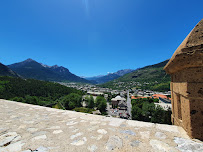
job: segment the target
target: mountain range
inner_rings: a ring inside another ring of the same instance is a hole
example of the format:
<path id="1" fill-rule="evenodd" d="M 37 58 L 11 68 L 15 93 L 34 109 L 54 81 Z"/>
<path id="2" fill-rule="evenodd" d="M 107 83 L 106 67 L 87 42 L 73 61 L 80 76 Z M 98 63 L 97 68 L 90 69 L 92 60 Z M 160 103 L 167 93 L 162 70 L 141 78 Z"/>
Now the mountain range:
<path id="1" fill-rule="evenodd" d="M 101 75 L 93 77 L 86 78 L 82 78 L 72 73 L 65 67 L 56 65 L 52 66 L 46 65 L 38 62 L 31 59 L 26 60 L 18 63 L 16 63 L 6 66 L 0 63 L 0 76 L 9 76 L 25 78 L 29 78 L 33 79 L 49 81 L 64 82 L 71 82 L 90 83 L 94 83 L 98 84 L 102 87 L 106 87 L 116 89 L 124 89 L 130 87 L 134 87 L 143 89 L 158 90 L 169 90 L 170 76 L 166 74 L 163 68 L 169 60 L 167 60 L 159 63 L 134 70 L 130 69 L 119 70 L 119 71 L 105 75 Z"/>
<path id="2" fill-rule="evenodd" d="M 120 70 L 116 72 L 107 74 L 108 75 L 102 75 L 91 77 L 85 78 L 85 79 L 93 81 L 97 83 L 98 84 L 100 84 L 108 82 L 118 78 L 126 74 L 135 71 L 131 69 L 123 69 L 125 70 Z"/>
<path id="3" fill-rule="evenodd" d="M 87 80 L 73 74 L 66 68 L 61 66 L 53 65 L 55 66 L 49 66 L 30 59 L 25 60 L 25 61 L 8 65 L 8 69 L 9 68 L 14 71 L 20 75 L 24 78 L 30 78 L 40 80 L 50 81 L 67 82 L 78 82 L 85 83 L 89 83 L 91 82 Z"/>

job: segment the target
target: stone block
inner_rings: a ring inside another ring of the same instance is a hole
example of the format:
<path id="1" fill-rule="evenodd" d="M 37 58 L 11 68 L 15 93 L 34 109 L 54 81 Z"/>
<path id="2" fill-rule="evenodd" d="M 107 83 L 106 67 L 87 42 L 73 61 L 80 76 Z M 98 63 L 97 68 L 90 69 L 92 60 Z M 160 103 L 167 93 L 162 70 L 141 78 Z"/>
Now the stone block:
<path id="1" fill-rule="evenodd" d="M 180 94 L 184 96 L 187 96 L 188 95 L 187 90 L 187 82 L 183 82 L 177 83 L 179 82 L 173 82 L 172 88 L 173 86 L 172 91 L 178 94 Z"/>

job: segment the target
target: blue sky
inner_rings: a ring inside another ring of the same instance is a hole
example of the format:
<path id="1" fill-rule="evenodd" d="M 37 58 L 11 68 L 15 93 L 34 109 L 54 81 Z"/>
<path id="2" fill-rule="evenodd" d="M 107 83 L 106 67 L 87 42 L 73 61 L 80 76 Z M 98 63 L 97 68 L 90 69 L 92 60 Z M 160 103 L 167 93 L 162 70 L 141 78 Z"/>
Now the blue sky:
<path id="1" fill-rule="evenodd" d="M 42 63 L 49 65 L 57 64 L 66 67 L 73 73 L 80 76 L 92 76 L 129 68 L 134 69 L 163 61 L 171 57 L 178 46 L 192 29 L 203 17 L 203 0 L 2 0 L 0 3 L 0 62 L 7 65 L 30 58 Z"/>

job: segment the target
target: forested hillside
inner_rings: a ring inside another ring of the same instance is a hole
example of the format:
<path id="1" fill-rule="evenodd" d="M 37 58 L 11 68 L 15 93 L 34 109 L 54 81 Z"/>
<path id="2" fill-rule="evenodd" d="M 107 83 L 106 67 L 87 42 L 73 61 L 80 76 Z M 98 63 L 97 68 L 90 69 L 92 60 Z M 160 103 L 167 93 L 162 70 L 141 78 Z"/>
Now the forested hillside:
<path id="1" fill-rule="evenodd" d="M 11 100 L 15 100 L 15 101 L 28 103 L 33 104 L 42 105 L 44 106 L 56 103 L 56 100 L 71 93 L 76 93 L 80 95 L 84 94 L 82 92 L 75 89 L 64 86 L 57 83 L 42 81 L 31 79 L 29 79 L 25 80 L 20 78 L 4 77 L 0 76 L 0 98 Z"/>
<path id="2" fill-rule="evenodd" d="M 167 64 L 168 60 L 165 61 L 157 64 L 156 64 L 144 67 L 127 74 L 117 79 L 106 83 L 100 86 L 105 87 L 107 87 L 115 89 L 124 89 L 136 87 L 138 89 L 147 89 L 157 91 L 166 91 L 170 90 L 170 76 L 166 74 L 164 70 L 163 69 L 166 64 Z"/>

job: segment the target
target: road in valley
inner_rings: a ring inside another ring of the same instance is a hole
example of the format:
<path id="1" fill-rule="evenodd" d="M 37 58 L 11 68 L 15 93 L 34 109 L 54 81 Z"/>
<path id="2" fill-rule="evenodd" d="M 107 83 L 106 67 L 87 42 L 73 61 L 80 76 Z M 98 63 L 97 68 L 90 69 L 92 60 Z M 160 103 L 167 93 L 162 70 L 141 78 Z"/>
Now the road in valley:
<path id="1" fill-rule="evenodd" d="M 129 96 L 129 90 L 127 93 L 127 111 L 130 116 L 129 119 L 131 120 L 132 119 L 131 110 L 132 109 L 131 100 Z"/>

